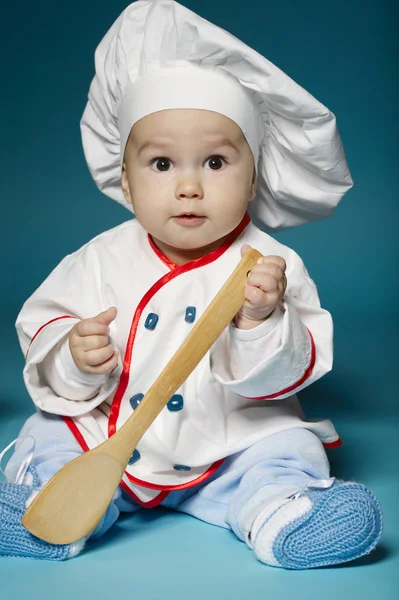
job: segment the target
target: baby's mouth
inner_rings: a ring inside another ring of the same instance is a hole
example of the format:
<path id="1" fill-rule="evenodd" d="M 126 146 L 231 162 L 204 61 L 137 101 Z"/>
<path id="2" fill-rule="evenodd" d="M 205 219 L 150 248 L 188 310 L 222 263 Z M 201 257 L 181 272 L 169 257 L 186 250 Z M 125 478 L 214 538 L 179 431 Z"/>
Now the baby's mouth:
<path id="1" fill-rule="evenodd" d="M 201 215 L 199 215 L 195 213 L 181 213 L 181 214 L 174 217 L 174 219 L 180 223 L 189 224 L 198 224 L 202 223 L 205 219 L 205 217 Z"/>
<path id="2" fill-rule="evenodd" d="M 195 213 L 182 213 L 178 215 L 177 214 L 177 218 L 191 219 L 191 220 L 198 219 L 203 219 L 204 217 Z"/>

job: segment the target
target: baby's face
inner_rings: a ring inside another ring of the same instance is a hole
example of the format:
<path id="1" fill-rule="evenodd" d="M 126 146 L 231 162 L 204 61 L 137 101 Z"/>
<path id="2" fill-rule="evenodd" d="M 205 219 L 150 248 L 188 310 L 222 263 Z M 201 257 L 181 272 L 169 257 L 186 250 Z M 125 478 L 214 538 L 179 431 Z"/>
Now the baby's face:
<path id="1" fill-rule="evenodd" d="M 204 255 L 218 247 L 229 233 L 240 223 L 246 211 L 248 203 L 254 198 L 256 185 L 253 154 L 239 126 L 226 117 L 215 112 L 193 109 L 173 109 L 150 114 L 136 123 L 132 128 L 125 152 L 122 175 L 122 187 L 126 200 L 133 205 L 135 215 L 144 228 L 151 234 L 155 242 L 168 258 L 177 264 L 181 264 Z"/>

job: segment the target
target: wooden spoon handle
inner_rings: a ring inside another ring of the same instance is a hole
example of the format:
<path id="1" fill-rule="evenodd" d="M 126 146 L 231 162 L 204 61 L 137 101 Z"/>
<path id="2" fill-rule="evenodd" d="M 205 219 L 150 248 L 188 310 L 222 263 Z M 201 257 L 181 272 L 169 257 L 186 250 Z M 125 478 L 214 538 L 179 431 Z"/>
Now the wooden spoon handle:
<path id="1" fill-rule="evenodd" d="M 134 412 L 120 429 L 108 440 L 92 451 L 103 452 L 119 460 L 126 466 L 132 453 L 140 439 L 173 395 L 192 372 L 226 327 L 232 320 L 245 301 L 244 294 L 247 274 L 262 255 L 257 250 L 251 249 L 243 258 L 215 297 L 208 306 L 201 317 L 148 391 Z"/>
<path id="2" fill-rule="evenodd" d="M 123 426 L 112 436 L 94 449 L 83 454 L 68 463 L 53 476 L 29 506 L 22 520 L 23 525 L 34 535 L 52 544 L 67 544 L 80 539 L 89 534 L 98 523 L 112 500 L 113 495 L 119 484 L 130 457 L 139 440 L 171 397 L 193 370 L 233 318 L 245 301 L 244 291 L 246 283 L 247 274 L 256 263 L 261 254 L 254 249 L 245 254 L 236 268 L 145 396 L 139 405 Z"/>

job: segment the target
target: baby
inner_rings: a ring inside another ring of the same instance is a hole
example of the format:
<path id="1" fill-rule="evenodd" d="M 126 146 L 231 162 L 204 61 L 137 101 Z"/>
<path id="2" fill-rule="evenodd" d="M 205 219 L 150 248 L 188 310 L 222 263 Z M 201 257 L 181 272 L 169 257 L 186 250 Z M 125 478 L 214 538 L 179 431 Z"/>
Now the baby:
<path id="1" fill-rule="evenodd" d="M 291 569 L 311 568 L 348 562 L 374 550 L 382 533 L 382 512 L 376 497 L 363 484 L 331 478 L 325 448 L 340 446 L 340 438 L 329 420 L 307 421 L 295 394 L 332 369 L 332 322 L 329 313 L 320 307 L 317 290 L 298 255 L 265 233 L 327 217 L 352 183 L 332 113 L 259 54 L 229 34 L 175 2 L 142 0 L 129 5 L 111 28 L 96 50 L 96 72 L 81 123 L 83 146 L 90 171 L 101 191 L 133 211 L 136 218 L 103 233 L 63 260 L 25 304 L 17 318 L 17 333 L 27 360 L 23 379 L 38 410 L 24 425 L 6 470 L 7 481 L 0 484 L 0 555 L 62 560 L 78 555 L 88 539 L 99 538 L 117 519 L 120 511 L 132 512 L 163 505 L 233 531 L 264 564 Z M 52 545 L 31 535 L 20 522 L 31 499 L 61 467 L 114 434 L 126 421 L 241 258 L 253 246 L 263 255 L 249 275 L 242 309 L 143 436 L 132 455 L 118 489 L 101 522 L 89 537 L 68 545 Z"/>

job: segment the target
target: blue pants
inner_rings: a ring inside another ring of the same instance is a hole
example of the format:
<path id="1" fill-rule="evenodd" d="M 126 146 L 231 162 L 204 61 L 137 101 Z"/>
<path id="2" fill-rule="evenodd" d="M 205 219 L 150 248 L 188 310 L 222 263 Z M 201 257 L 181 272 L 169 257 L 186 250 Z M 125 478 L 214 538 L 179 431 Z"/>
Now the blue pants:
<path id="1" fill-rule="evenodd" d="M 280 498 L 287 498 L 307 487 L 327 487 L 331 484 L 329 463 L 323 446 L 319 439 L 309 430 L 298 428 L 271 435 L 243 451 L 228 457 L 212 477 L 199 485 L 180 491 L 170 492 L 161 505 L 186 513 L 211 524 L 230 529 L 243 541 L 247 541 L 247 535 L 256 516 L 264 505 Z M 18 438 L 35 440 L 33 453 L 28 457 L 29 444 L 18 444 L 6 468 L 7 479 L 12 482 L 23 464 L 31 461 L 42 484 L 46 483 L 59 469 L 82 453 L 81 448 L 61 417 L 40 412 L 27 419 Z M 99 537 L 115 522 L 121 512 L 135 512 L 143 508 L 119 488 L 103 520 L 93 533 L 93 537 Z"/>

